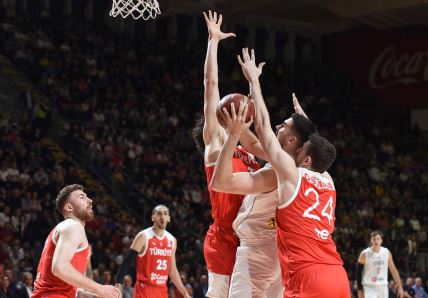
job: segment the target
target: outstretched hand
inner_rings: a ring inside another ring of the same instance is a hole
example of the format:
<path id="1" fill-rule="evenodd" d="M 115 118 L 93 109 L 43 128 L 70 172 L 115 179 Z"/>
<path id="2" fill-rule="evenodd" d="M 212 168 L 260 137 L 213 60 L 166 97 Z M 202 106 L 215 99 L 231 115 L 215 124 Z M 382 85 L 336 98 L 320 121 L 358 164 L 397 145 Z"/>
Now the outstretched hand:
<path id="1" fill-rule="evenodd" d="M 248 48 L 243 48 L 242 51 L 242 59 L 239 54 L 238 56 L 237 56 L 239 64 L 241 65 L 242 70 L 245 77 L 249 82 L 253 82 L 257 80 L 261 74 L 264 66 L 266 63 L 264 62 L 260 63 L 257 67 L 255 60 L 255 52 L 253 48 L 251 51 L 251 56 L 249 53 Z"/>
<path id="2" fill-rule="evenodd" d="M 294 109 L 296 113 L 301 115 L 307 118 L 308 118 L 308 117 L 301 106 L 296 96 L 295 97 L 295 93 L 292 93 L 293 105 Z"/>
<path id="3" fill-rule="evenodd" d="M 221 31 L 220 27 L 222 23 L 222 15 L 217 16 L 217 12 L 214 11 L 213 14 L 209 9 L 208 14 L 204 11 L 203 14 L 208 28 L 209 38 L 211 40 L 215 40 L 219 41 L 230 37 L 236 37 L 236 33 L 225 33 Z"/>
<path id="4" fill-rule="evenodd" d="M 227 125 L 227 129 L 229 134 L 239 138 L 242 132 L 250 127 L 253 122 L 253 117 L 246 123 L 246 118 L 248 110 L 248 98 L 240 102 L 239 107 L 236 113 L 235 107 L 233 103 L 231 105 L 231 116 L 225 107 L 223 108 L 224 118 Z"/>

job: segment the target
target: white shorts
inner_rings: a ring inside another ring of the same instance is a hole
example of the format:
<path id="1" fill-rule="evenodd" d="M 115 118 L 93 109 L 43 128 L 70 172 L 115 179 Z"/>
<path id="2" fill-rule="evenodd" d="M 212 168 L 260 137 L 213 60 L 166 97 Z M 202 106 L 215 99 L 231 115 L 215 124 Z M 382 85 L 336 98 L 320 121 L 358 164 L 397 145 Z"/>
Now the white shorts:
<path id="1" fill-rule="evenodd" d="M 365 298 L 388 298 L 389 296 L 388 285 L 363 285 L 364 295 Z"/>
<path id="2" fill-rule="evenodd" d="M 223 275 L 211 272 L 208 272 L 208 289 L 206 295 L 206 297 L 213 298 L 225 298 L 228 296 L 230 281 L 230 276 L 228 275 Z"/>
<path id="3" fill-rule="evenodd" d="M 276 242 L 266 245 L 265 243 L 258 245 L 246 245 L 241 240 L 241 245 L 237 250 L 236 259 L 230 285 L 229 298 L 251 298 L 283 298 L 283 289 L 281 273 Z"/>

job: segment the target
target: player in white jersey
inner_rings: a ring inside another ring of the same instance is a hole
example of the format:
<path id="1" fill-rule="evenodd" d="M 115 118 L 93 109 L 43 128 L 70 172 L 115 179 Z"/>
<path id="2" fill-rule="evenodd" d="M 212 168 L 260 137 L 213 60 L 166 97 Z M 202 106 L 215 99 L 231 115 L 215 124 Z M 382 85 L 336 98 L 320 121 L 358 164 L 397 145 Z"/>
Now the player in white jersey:
<path id="1" fill-rule="evenodd" d="M 236 114 L 232 107 L 232 116 L 226 115 L 229 135 L 220 153 L 217 164 L 211 184 L 211 188 L 217 191 L 240 194 L 252 194 L 245 197 L 237 216 L 233 224 L 233 228 L 240 240 L 240 245 L 237 250 L 235 265 L 233 270 L 229 294 L 229 298 L 242 297 L 278 298 L 283 296 L 283 288 L 277 247 L 275 223 L 275 213 L 278 203 L 277 181 L 275 172 L 269 165 L 253 173 L 233 173 L 231 163 L 233 152 L 240 135 L 250 124 L 244 124 L 247 104 L 242 102 Z M 294 155 L 297 150 L 311 133 L 315 132 L 315 125 L 303 115 L 293 114 L 293 116 L 277 127 L 278 131 L 278 138 L 282 140 L 283 148 Z"/>
<path id="2" fill-rule="evenodd" d="M 357 267 L 357 273 L 358 295 L 359 298 L 388 298 L 388 267 L 397 285 L 398 297 L 402 298 L 404 295 L 400 277 L 395 265 L 391 254 L 387 248 L 381 246 L 383 241 L 381 232 L 375 231 L 371 232 L 371 246 L 362 251 L 359 257 Z"/>

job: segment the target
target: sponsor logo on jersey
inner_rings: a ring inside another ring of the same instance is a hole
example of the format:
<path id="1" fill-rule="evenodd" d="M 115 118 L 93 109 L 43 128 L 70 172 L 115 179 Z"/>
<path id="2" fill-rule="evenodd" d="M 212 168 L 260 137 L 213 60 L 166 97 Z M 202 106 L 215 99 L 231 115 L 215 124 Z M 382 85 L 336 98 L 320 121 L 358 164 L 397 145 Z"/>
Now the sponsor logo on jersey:
<path id="1" fill-rule="evenodd" d="M 373 261 L 373 265 L 375 266 L 379 266 L 385 264 L 385 261 L 383 260 L 376 260 L 378 261 Z"/>
<path id="2" fill-rule="evenodd" d="M 274 217 L 270 218 L 267 224 L 268 226 L 268 228 L 273 229 L 277 228 L 276 227 L 276 221 Z"/>
<path id="3" fill-rule="evenodd" d="M 165 284 L 168 278 L 168 276 L 166 275 L 162 275 L 152 272 L 150 276 L 151 281 L 155 282 L 157 284 Z"/>

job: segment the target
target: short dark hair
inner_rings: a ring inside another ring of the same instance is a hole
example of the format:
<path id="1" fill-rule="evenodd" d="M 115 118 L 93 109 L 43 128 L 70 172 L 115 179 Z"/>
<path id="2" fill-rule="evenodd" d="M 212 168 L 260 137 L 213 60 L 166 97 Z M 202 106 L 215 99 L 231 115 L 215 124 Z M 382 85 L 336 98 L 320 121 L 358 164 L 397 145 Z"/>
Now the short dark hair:
<path id="1" fill-rule="evenodd" d="M 298 140 L 298 145 L 301 146 L 307 141 L 310 135 L 316 132 L 316 127 L 314 123 L 309 119 L 302 115 L 295 113 L 294 112 L 291 116 L 293 123 L 292 129 L 296 135 L 296 136 Z"/>
<path id="2" fill-rule="evenodd" d="M 307 150 L 307 154 L 312 158 L 312 163 L 311 168 L 315 171 L 321 173 L 327 171 L 334 162 L 336 158 L 336 150 L 333 144 L 330 143 L 327 139 L 316 133 L 310 135 L 308 141 L 309 139 L 309 146 Z"/>
<path id="3" fill-rule="evenodd" d="M 155 214 L 157 208 L 162 207 L 166 207 L 164 208 L 168 209 L 168 213 L 169 211 L 169 209 L 166 205 L 162 204 L 158 204 L 160 205 L 155 206 L 152 211 L 152 215 Z"/>
<path id="4" fill-rule="evenodd" d="M 84 190 L 83 186 L 78 184 L 70 184 L 72 185 L 68 185 L 61 189 L 57 196 L 56 201 L 56 206 L 59 213 L 63 214 L 63 208 L 67 201 L 71 193 L 77 190 Z"/>
<path id="5" fill-rule="evenodd" d="M 371 238 L 376 236 L 379 235 L 383 240 L 383 233 L 377 230 L 375 230 L 371 232 L 370 235 Z"/>
<path id="6" fill-rule="evenodd" d="M 203 138 L 203 129 L 205 121 L 205 117 L 203 116 L 200 117 L 195 120 L 195 125 L 192 131 L 192 136 L 195 143 L 197 149 L 199 153 L 204 154 L 205 150 L 205 144 Z"/>

